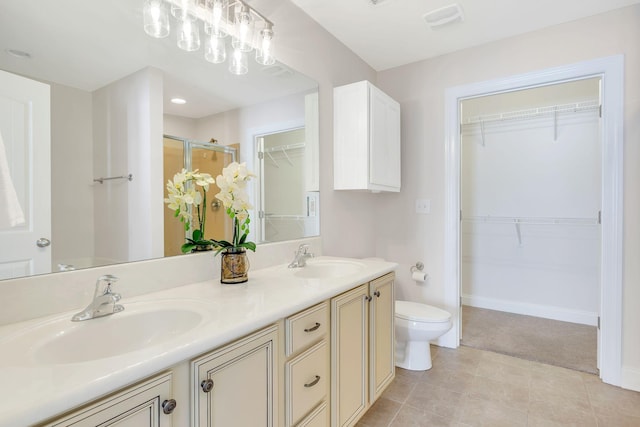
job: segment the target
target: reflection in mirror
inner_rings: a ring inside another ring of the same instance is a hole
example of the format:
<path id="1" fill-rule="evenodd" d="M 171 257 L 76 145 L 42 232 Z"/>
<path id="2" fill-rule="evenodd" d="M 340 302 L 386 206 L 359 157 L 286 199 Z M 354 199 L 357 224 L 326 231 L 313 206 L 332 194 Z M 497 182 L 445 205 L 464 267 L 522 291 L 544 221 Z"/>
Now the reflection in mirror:
<path id="1" fill-rule="evenodd" d="M 192 170 L 197 170 L 202 173 L 207 173 L 214 178 L 221 173 L 223 168 L 236 159 L 237 146 L 224 146 L 216 144 L 214 140 L 209 143 L 204 143 L 168 135 L 165 134 L 163 144 L 163 160 L 164 182 L 173 180 L 175 174 L 183 169 Z M 206 220 L 205 239 L 220 239 L 223 235 L 227 240 L 232 234 L 232 223 L 221 204 L 215 197 L 219 189 L 214 184 L 207 192 Z M 185 233 L 184 225 L 175 216 L 175 212 L 165 204 L 164 215 L 164 256 L 171 256 L 183 254 L 180 249 L 186 238 L 191 237 L 189 233 Z M 169 196 L 165 185 L 164 198 Z"/>
<path id="2" fill-rule="evenodd" d="M 269 66 L 251 65 L 248 75 L 240 77 L 228 74 L 228 64 L 211 64 L 203 59 L 203 51 L 186 53 L 175 46 L 175 35 L 156 40 L 143 33 L 142 1 L 61 0 L 55 3 L 36 0 L 3 0 L 0 4 L 0 72 L 10 77 L 0 79 L 0 127 L 8 169 L 27 222 L 14 226 L 0 225 L 0 279 L 154 258 L 165 256 L 163 189 L 165 185 L 163 134 L 177 135 L 187 140 L 210 141 L 213 137 L 223 146 L 238 144 L 237 159 L 257 172 L 256 136 L 304 126 L 307 162 L 317 162 L 317 125 L 317 92 L 317 83 L 279 63 Z M 317 191 L 317 163 L 305 168 L 312 183 L 308 191 Z M 250 190 L 256 194 L 251 203 L 258 204 L 257 190 L 274 191 L 257 181 Z M 187 100 L 185 105 L 174 105 L 168 100 L 178 96 Z M 133 179 L 93 181 L 98 178 L 129 176 Z M 42 237 L 52 243 L 42 248 L 35 244 Z M 22 242 L 8 241 L 8 235 L 25 237 Z M 259 224 L 257 210 L 251 214 L 255 225 Z M 251 239 L 261 241 L 255 228 Z M 35 123 L 38 127 L 30 130 L 25 126 Z M 35 92 L 24 88 L 34 86 Z"/>
<path id="3" fill-rule="evenodd" d="M 305 156 L 306 145 L 305 140 L 305 127 L 258 136 L 256 140 L 258 148 L 259 166 L 259 176 L 263 186 L 259 199 L 259 224 L 261 241 L 269 242 L 294 239 L 302 235 L 306 236 L 319 234 L 319 220 L 317 213 L 319 200 L 318 192 L 307 188 Z M 282 189 L 285 191 L 273 191 L 273 189 Z"/>

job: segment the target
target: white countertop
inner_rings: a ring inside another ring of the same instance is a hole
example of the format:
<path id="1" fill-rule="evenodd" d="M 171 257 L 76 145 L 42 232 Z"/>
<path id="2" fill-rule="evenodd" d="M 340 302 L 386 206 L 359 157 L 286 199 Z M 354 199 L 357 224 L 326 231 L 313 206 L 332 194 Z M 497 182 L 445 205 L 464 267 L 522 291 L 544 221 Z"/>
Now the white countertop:
<path id="1" fill-rule="evenodd" d="M 232 341 L 306 308 L 394 270 L 398 264 L 378 260 L 320 257 L 315 260 L 350 260 L 362 263 L 365 268 L 360 272 L 339 278 L 319 279 L 302 279 L 295 276 L 295 270 L 282 265 L 249 272 L 249 281 L 243 284 L 223 285 L 217 280 L 201 282 L 127 299 L 125 292 L 120 303 L 125 306 L 143 302 L 167 300 L 198 300 L 199 305 L 210 312 L 207 322 L 183 335 L 162 344 L 118 356 L 77 363 L 47 365 L 30 362 L 26 356 L 14 354 L 6 337 L 47 321 L 70 317 L 78 310 L 0 327 L 0 427 L 22 427 L 41 421 L 90 401 Z M 118 314 L 97 320 L 115 318 Z"/>

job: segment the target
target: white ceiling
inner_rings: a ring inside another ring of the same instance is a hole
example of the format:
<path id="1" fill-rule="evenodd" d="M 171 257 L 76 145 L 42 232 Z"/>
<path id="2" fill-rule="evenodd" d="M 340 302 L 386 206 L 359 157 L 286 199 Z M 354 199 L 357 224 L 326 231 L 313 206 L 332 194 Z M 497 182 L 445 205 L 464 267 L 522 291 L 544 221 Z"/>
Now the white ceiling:
<path id="1" fill-rule="evenodd" d="M 378 0 L 375 6 L 368 0 L 291 0 L 378 72 L 384 70 L 482 44 L 616 9 L 640 2 L 640 0 L 426 0 Z M 464 14 L 465 21 L 435 30 L 428 27 L 423 19 L 423 14 L 458 2 Z"/>

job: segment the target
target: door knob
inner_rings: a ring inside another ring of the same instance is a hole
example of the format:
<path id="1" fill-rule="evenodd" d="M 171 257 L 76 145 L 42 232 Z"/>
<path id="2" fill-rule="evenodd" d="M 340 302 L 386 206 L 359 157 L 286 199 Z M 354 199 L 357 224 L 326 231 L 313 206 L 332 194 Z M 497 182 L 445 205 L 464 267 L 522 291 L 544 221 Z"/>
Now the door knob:
<path id="1" fill-rule="evenodd" d="M 163 413 L 166 414 L 171 414 L 175 409 L 177 405 L 177 404 L 176 400 L 172 399 L 167 400 L 163 401 L 162 405 Z"/>
<path id="2" fill-rule="evenodd" d="M 201 383 L 201 387 L 204 392 L 207 393 L 208 393 L 213 389 L 214 385 L 214 384 L 213 380 L 209 379 L 205 380 L 204 379 Z"/>
<path id="3" fill-rule="evenodd" d="M 36 245 L 41 248 L 48 247 L 51 243 L 52 242 L 48 239 L 44 238 L 41 238 L 37 240 Z"/>

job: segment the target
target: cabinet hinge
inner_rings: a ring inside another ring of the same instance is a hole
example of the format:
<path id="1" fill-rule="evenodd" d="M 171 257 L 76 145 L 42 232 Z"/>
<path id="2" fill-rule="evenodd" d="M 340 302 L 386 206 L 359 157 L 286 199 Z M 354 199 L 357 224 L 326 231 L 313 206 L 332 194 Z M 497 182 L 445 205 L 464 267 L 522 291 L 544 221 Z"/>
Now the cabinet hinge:
<path id="1" fill-rule="evenodd" d="M 602 223 L 602 211 L 600 211 L 599 210 L 598 215 L 597 221 L 600 226 Z"/>
<path id="2" fill-rule="evenodd" d="M 264 158 L 264 152 L 260 151 L 258 153 L 258 158 L 261 160 L 265 159 Z"/>
<path id="3" fill-rule="evenodd" d="M 599 315 L 597 318 L 597 329 L 600 330 L 601 326 L 601 318 Z"/>

